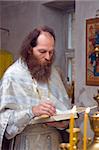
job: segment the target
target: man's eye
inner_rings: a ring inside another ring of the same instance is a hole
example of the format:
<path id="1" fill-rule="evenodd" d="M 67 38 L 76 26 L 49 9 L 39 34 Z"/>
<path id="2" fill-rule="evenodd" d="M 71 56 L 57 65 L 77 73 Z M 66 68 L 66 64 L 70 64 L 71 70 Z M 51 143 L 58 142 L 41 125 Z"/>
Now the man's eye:
<path id="1" fill-rule="evenodd" d="M 41 51 L 40 53 L 45 53 L 45 51 Z"/>
<path id="2" fill-rule="evenodd" d="M 38 51 L 41 53 L 45 53 L 47 51 L 43 50 Z"/>

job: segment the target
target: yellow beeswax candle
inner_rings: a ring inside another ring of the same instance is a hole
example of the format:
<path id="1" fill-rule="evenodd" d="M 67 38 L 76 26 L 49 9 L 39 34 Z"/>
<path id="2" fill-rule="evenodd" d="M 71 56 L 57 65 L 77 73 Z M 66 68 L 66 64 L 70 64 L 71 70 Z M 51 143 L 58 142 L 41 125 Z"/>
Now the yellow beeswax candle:
<path id="1" fill-rule="evenodd" d="M 70 128 L 69 126 L 70 130 L 70 137 L 69 141 L 70 145 L 70 150 L 73 150 L 73 135 L 74 121 L 74 114 L 76 111 L 76 107 L 75 105 L 72 109 L 70 119 Z"/>
<path id="2" fill-rule="evenodd" d="M 88 113 L 90 112 L 90 108 L 88 108 L 90 107 L 86 108 L 84 115 L 84 130 L 83 143 L 83 150 L 87 150 L 87 131 L 88 117 Z"/>

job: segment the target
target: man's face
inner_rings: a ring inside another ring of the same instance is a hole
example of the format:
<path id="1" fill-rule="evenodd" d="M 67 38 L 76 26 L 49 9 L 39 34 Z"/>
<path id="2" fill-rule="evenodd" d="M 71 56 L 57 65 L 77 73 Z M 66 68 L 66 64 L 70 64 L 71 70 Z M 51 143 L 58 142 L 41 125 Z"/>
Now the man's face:
<path id="1" fill-rule="evenodd" d="M 40 34 L 37 40 L 37 46 L 33 48 L 33 54 L 37 60 L 38 60 L 39 64 L 43 65 L 49 63 L 53 55 L 55 47 L 55 43 L 54 39 L 50 34 L 46 32 L 42 32 L 41 36 Z"/>
<path id="2" fill-rule="evenodd" d="M 55 46 L 55 42 L 53 37 L 48 33 L 46 32 L 42 32 L 41 36 L 40 34 L 37 40 L 37 46 L 33 47 L 32 49 L 32 53 L 29 57 L 28 62 L 27 61 L 28 68 L 32 76 L 32 78 L 34 78 L 38 81 L 43 82 L 47 82 L 49 80 L 51 73 L 51 68 L 54 58 L 55 54 L 54 50 Z"/>

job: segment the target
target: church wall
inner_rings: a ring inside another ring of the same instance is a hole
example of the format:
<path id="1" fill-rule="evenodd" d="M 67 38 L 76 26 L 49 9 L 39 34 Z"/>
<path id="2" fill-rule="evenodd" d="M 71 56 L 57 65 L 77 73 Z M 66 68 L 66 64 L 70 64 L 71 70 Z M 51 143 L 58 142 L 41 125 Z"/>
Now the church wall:
<path id="1" fill-rule="evenodd" d="M 76 63 L 75 61 L 76 71 L 75 69 L 76 76 L 75 86 L 75 91 L 76 97 L 75 95 L 76 104 L 80 104 L 82 106 L 93 106 L 97 104 L 93 99 L 94 94 L 98 93 L 97 92 L 97 88 L 99 88 L 99 86 L 90 86 L 86 85 L 86 66 L 86 19 L 95 18 L 96 14 L 96 10 L 98 10 L 99 8 L 99 1 L 97 0 L 91 1 L 93 0 L 76 0 L 76 6 L 75 13 L 76 19 L 75 17 L 76 23 L 76 29 L 75 34 L 76 32 L 75 39 L 75 57 Z M 92 135 L 89 129 L 88 130 L 88 135 L 91 136 L 93 136 Z M 83 125 L 81 125 L 82 132 L 83 134 Z M 83 120 L 82 121 L 83 123 Z"/>
<path id="2" fill-rule="evenodd" d="M 15 61 L 18 57 L 20 47 L 23 40 L 26 35 L 35 27 L 41 25 L 47 25 L 51 27 L 55 30 L 57 42 L 56 43 L 56 64 L 58 64 L 64 71 L 65 69 L 65 54 L 64 56 L 65 50 L 65 43 L 63 42 L 64 40 L 64 14 L 62 11 L 55 9 L 49 8 L 43 5 L 44 2 L 42 1 L 32 1 L 26 2 L 18 1 L 14 2 L 13 1 L 9 2 L 4 2 L 7 4 L 4 6 L 2 6 L 2 11 L 1 16 L 2 18 L 1 23 L 2 21 L 2 26 L 8 28 L 10 31 L 9 35 L 2 34 L 2 42 L 1 47 L 10 51 L 11 51 L 14 56 Z M 60 61 L 61 59 L 61 63 L 60 65 Z"/>

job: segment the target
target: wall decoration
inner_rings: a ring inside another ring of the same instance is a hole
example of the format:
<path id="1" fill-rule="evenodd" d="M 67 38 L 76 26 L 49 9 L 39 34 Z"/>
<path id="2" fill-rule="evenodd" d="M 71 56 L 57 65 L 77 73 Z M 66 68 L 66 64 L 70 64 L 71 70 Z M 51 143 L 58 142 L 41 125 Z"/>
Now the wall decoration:
<path id="1" fill-rule="evenodd" d="M 99 18 L 93 18 L 95 19 L 90 19 L 86 20 L 86 85 L 88 85 L 99 86 Z"/>

